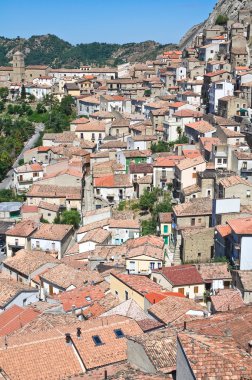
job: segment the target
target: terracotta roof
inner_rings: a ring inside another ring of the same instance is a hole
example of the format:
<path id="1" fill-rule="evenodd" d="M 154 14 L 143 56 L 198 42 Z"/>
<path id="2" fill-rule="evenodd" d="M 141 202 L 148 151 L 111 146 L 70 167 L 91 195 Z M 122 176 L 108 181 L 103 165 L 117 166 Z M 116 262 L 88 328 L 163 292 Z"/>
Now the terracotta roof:
<path id="1" fill-rule="evenodd" d="M 170 212 L 163 212 L 159 213 L 159 219 L 160 223 L 171 223 L 172 221 L 172 213 Z"/>
<path id="2" fill-rule="evenodd" d="M 169 107 L 172 108 L 178 108 L 183 106 L 187 104 L 186 102 L 182 102 L 181 100 L 181 102 L 177 101 L 178 102 L 170 103 L 169 102 Z"/>
<path id="3" fill-rule="evenodd" d="M 187 158 L 183 160 L 176 164 L 177 168 L 180 170 L 185 170 L 198 165 L 205 163 L 205 162 L 204 158 L 201 155 L 194 158 Z"/>
<path id="4" fill-rule="evenodd" d="M 35 271 L 47 264 L 56 264 L 60 262 L 48 253 L 43 252 L 34 250 L 30 251 L 25 249 L 20 249 L 13 257 L 9 257 L 4 260 L 4 265 L 8 266 L 11 269 L 20 273 L 24 275 L 29 276 Z"/>
<path id="5" fill-rule="evenodd" d="M 110 141 L 109 141 L 100 145 L 100 149 L 111 149 L 115 148 L 126 149 L 127 147 L 127 143 L 122 141 L 114 140 Z"/>
<path id="6" fill-rule="evenodd" d="M 181 293 L 169 291 L 165 291 L 167 292 L 151 292 L 145 295 L 145 297 L 151 304 L 155 304 L 159 302 L 167 297 L 176 297 L 185 298 L 185 296 Z"/>
<path id="7" fill-rule="evenodd" d="M 130 163 L 129 168 L 129 172 L 132 174 L 138 173 L 142 173 L 146 174 L 154 172 L 153 171 L 153 165 L 149 163 L 140 163 L 136 164 L 134 163 Z"/>
<path id="8" fill-rule="evenodd" d="M 87 283 L 91 284 L 91 282 L 97 283 L 102 281 L 101 277 L 97 272 L 88 270 L 82 271 L 74 269 L 70 266 L 62 263 L 48 270 L 39 276 L 44 280 L 42 281 L 47 281 L 59 287 L 63 290 L 65 290 L 72 285 L 76 287 L 80 287 Z"/>
<path id="9" fill-rule="evenodd" d="M 47 380 L 67 379 L 71 376 L 83 373 L 84 368 L 88 370 L 99 367 L 102 367 L 114 363 L 125 361 L 127 358 L 127 341 L 125 336 L 134 336 L 142 333 L 142 331 L 136 322 L 124 317 L 114 316 L 95 320 L 75 323 L 73 326 L 58 326 L 42 333 L 32 333 L 8 340 L 8 350 L 6 350 L 3 343 L 0 353 L 4 371 L 11 379 L 24 378 L 31 380 L 36 380 L 40 378 Z M 78 354 L 75 353 L 72 346 L 66 344 L 65 333 L 70 333 Z M 96 346 L 92 336 L 99 336 L 103 344 Z M 115 334 L 114 329 L 121 329 L 123 333 L 123 337 L 118 339 Z M 77 339 L 76 334 L 76 327 L 81 327 L 81 339 Z M 80 365 L 82 360 L 83 366 Z"/>
<path id="10" fill-rule="evenodd" d="M 29 286 L 13 280 L 8 276 L 4 274 L 1 274 L 0 279 L 0 290 L 1 288 L 0 297 L 0 308 L 4 308 L 17 296 L 21 293 L 24 292 L 36 292 L 36 289 Z"/>
<path id="11" fill-rule="evenodd" d="M 92 131 L 105 132 L 105 123 L 98 121 L 94 121 L 84 124 L 78 124 L 75 130 L 77 132 L 87 132 Z"/>
<path id="12" fill-rule="evenodd" d="M 218 225 L 217 224 L 216 229 L 220 235 L 224 238 L 229 235 L 230 235 L 231 231 L 231 229 L 229 225 Z"/>
<path id="13" fill-rule="evenodd" d="M 32 163 L 34 164 L 27 164 L 20 166 L 16 168 L 15 169 L 16 172 L 19 173 L 37 172 L 43 172 L 43 168 L 40 164 L 36 163 Z"/>
<path id="14" fill-rule="evenodd" d="M 122 282 L 129 287 L 140 294 L 143 295 L 150 292 L 151 291 L 160 291 L 162 290 L 161 286 L 157 284 L 148 278 L 148 277 L 136 275 L 131 275 L 125 274 L 119 273 L 121 274 L 110 274 L 117 279 Z"/>
<path id="15" fill-rule="evenodd" d="M 77 234 L 86 233 L 86 232 L 100 228 L 102 228 L 109 225 L 109 219 L 102 219 L 104 220 L 94 222 L 92 223 L 87 224 L 81 227 L 77 230 Z"/>
<path id="16" fill-rule="evenodd" d="M 121 229 L 119 228 L 126 229 L 138 229 L 140 228 L 139 221 L 135 219 L 110 219 L 109 222 L 109 228 L 116 228 Z"/>
<path id="17" fill-rule="evenodd" d="M 211 124 L 204 120 L 203 120 L 195 122 L 186 124 L 185 126 L 194 130 L 200 133 L 205 133 L 212 132 L 216 131 L 216 127 L 215 129 Z"/>
<path id="18" fill-rule="evenodd" d="M 235 233 L 235 234 L 242 235 L 251 235 L 252 233 L 252 217 L 248 218 L 239 218 L 228 220 L 228 222 L 227 222 L 230 227 Z"/>
<path id="19" fill-rule="evenodd" d="M 151 306 L 148 310 L 150 314 L 160 321 L 166 324 L 174 324 L 183 319 L 187 319 L 187 315 L 193 318 L 193 313 L 187 313 L 190 311 L 201 311 L 203 316 L 203 312 L 204 308 L 199 304 L 196 303 L 192 300 L 188 298 L 174 297 L 170 297 L 168 296 L 159 302 Z M 196 312 L 195 317 L 198 316 Z"/>
<path id="20" fill-rule="evenodd" d="M 153 167 L 175 167 L 176 164 L 180 163 L 180 161 L 184 160 L 184 157 L 182 156 L 174 156 L 170 155 L 172 156 L 162 157 L 157 157 L 155 161 L 154 162 Z"/>
<path id="21" fill-rule="evenodd" d="M 119 187 L 132 187 L 132 183 L 131 183 L 129 174 L 117 174 L 113 175 L 105 176 L 99 178 L 95 178 L 94 181 L 94 187 L 116 188 Z"/>
<path id="22" fill-rule="evenodd" d="M 63 292 L 56 296 L 54 298 L 58 299 L 62 304 L 64 311 L 67 312 L 71 311 L 73 309 L 77 309 L 81 308 L 86 307 L 92 304 L 96 301 L 102 299 L 105 295 L 105 294 L 98 284 L 97 286 L 89 286 L 82 288 L 78 288 L 68 291 Z"/>
<path id="23" fill-rule="evenodd" d="M 209 77 L 213 77 L 221 74 L 228 73 L 228 71 L 226 70 L 219 70 L 205 74 L 204 75 L 204 76 Z"/>
<path id="24" fill-rule="evenodd" d="M 160 270 L 154 270 L 153 273 L 157 272 L 158 273 L 162 274 L 174 287 L 188 285 L 203 284 L 204 281 L 195 266 L 191 265 L 176 265 L 178 266 L 166 267 L 165 267 Z"/>
<path id="25" fill-rule="evenodd" d="M 238 160 L 252 160 L 252 153 L 250 152 L 234 151 L 234 155 L 236 156 Z"/>
<path id="26" fill-rule="evenodd" d="M 197 158 L 195 157 L 201 156 L 201 152 L 197 149 L 183 149 L 182 152 L 185 158 Z"/>
<path id="27" fill-rule="evenodd" d="M 25 213 L 38 213 L 38 206 L 28 205 L 24 204 L 21 208 L 21 212 L 22 214 Z"/>
<path id="28" fill-rule="evenodd" d="M 140 184 L 152 184 L 153 178 L 152 179 L 152 174 L 150 175 L 146 175 L 142 177 L 137 179 L 137 183 Z"/>
<path id="29" fill-rule="evenodd" d="M 4 336 L 8 335 L 21 328 L 28 323 L 37 318 L 40 314 L 40 312 L 39 312 L 34 309 L 30 307 L 25 308 L 15 305 L 4 311 L 0 314 L 0 336 Z"/>
<path id="30" fill-rule="evenodd" d="M 180 333 L 178 337 L 179 341 L 183 348 L 182 348 L 194 377 L 198 379 L 210 378 L 215 379 L 249 379 L 252 372 L 252 366 L 250 360 L 250 356 L 239 348 L 235 342 L 231 337 L 214 337 L 206 336 L 190 333 Z"/>
<path id="31" fill-rule="evenodd" d="M 133 248 L 141 246 L 146 244 L 151 245 L 155 247 L 163 248 L 164 246 L 164 242 L 162 238 L 154 235 L 145 235 L 147 236 L 143 236 L 136 239 L 129 239 L 126 243 L 127 248 Z"/>
<path id="32" fill-rule="evenodd" d="M 171 329 L 160 330 L 151 332 L 147 334 L 143 334 L 140 336 L 129 338 L 141 345 L 147 356 L 158 372 L 169 373 L 176 370 L 176 355 L 177 349 L 176 336 L 175 332 Z"/>
<path id="33" fill-rule="evenodd" d="M 126 259 L 133 258 L 137 258 L 137 257 L 142 255 L 146 256 L 151 257 L 158 260 L 163 260 L 164 258 L 164 252 L 162 248 L 152 246 L 152 245 L 145 244 L 131 249 L 127 252 Z"/>
<path id="34" fill-rule="evenodd" d="M 224 127 L 220 127 L 222 131 L 226 136 L 228 138 L 240 137 L 244 137 L 244 134 L 241 133 L 237 131 L 234 131 L 228 128 Z"/>
<path id="35" fill-rule="evenodd" d="M 231 280 L 231 275 L 228 269 L 227 263 L 210 263 L 206 264 L 199 264 L 198 266 L 198 270 L 200 274 L 204 281 L 213 280 L 227 279 Z"/>
<path id="36" fill-rule="evenodd" d="M 32 238 L 35 239 L 41 239 L 48 240 L 61 241 L 68 235 L 71 230 L 73 230 L 73 226 L 72 225 L 62 224 L 50 224 L 44 223 L 46 224 L 40 224 L 39 229 L 33 234 Z"/>
<path id="37" fill-rule="evenodd" d="M 93 230 L 89 230 L 84 236 L 79 243 L 83 243 L 91 241 L 95 243 L 97 243 L 102 244 L 106 242 L 106 240 L 110 238 L 111 234 L 111 232 L 106 230 L 102 228 L 97 228 Z"/>
<path id="38" fill-rule="evenodd" d="M 200 141 L 202 144 L 204 149 L 208 151 L 209 152 L 213 151 L 212 150 L 212 146 L 215 145 L 219 144 L 220 142 L 219 138 L 215 137 L 200 137 Z"/>
<path id="39" fill-rule="evenodd" d="M 234 186 L 241 185 L 239 184 L 245 185 L 250 187 L 252 186 L 251 182 L 250 182 L 244 178 L 241 177 L 237 175 L 233 176 L 227 177 L 221 179 L 219 182 L 224 188 L 228 188 Z"/>
<path id="40" fill-rule="evenodd" d="M 38 206 L 40 208 L 51 211 L 56 212 L 58 212 L 60 207 L 58 205 L 49 203 L 47 202 L 41 201 Z"/>
<path id="41" fill-rule="evenodd" d="M 27 219 L 18 223 L 9 229 L 6 233 L 7 236 L 28 237 L 34 232 L 35 232 L 38 227 L 38 223 L 35 222 Z"/>
<path id="42" fill-rule="evenodd" d="M 220 126 L 237 126 L 241 125 L 239 123 L 232 119 L 222 118 L 224 117 L 218 116 L 214 116 L 214 119 L 216 123 Z"/>
<path id="43" fill-rule="evenodd" d="M 211 300 L 212 304 L 213 307 L 216 312 L 222 312 L 232 310 L 244 306 L 240 291 L 239 290 L 231 289 L 220 289 L 216 294 L 211 296 Z"/>
<path id="44" fill-rule="evenodd" d="M 81 190 L 79 187 L 61 186 L 49 185 L 45 185 L 33 184 L 31 188 L 29 190 L 27 194 L 27 196 L 31 197 L 54 198 L 60 198 L 77 199 L 81 199 Z"/>
<path id="45" fill-rule="evenodd" d="M 212 200 L 208 198 L 198 198 L 194 199 L 190 199 L 189 202 L 177 205 L 173 207 L 173 212 L 174 212 L 176 216 L 184 216 L 205 215 L 211 215 L 212 213 Z"/>

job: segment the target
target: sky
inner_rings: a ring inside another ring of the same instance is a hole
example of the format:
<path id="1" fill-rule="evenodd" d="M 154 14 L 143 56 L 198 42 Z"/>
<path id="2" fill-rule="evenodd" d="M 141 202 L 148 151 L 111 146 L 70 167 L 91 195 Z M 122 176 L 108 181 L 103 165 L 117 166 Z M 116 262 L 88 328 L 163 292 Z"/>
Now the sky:
<path id="1" fill-rule="evenodd" d="M 119 43 L 138 42 L 152 40 L 165 44 L 171 42 L 176 43 L 190 27 L 206 19 L 214 6 L 217 0 L 10 0 L 0 0 L 0 36 L 14 38 L 18 36 L 27 38 L 33 35 L 53 34 L 73 44 L 95 42 Z"/>

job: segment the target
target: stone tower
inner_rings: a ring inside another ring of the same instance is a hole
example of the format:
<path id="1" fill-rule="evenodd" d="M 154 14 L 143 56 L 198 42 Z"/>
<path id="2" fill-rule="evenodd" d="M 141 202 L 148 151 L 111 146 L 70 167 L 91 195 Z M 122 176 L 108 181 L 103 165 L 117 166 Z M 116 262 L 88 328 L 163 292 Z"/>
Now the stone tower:
<path id="1" fill-rule="evenodd" d="M 19 83 L 24 81 L 25 77 L 25 71 L 24 54 L 19 51 L 17 51 L 13 56 L 13 72 L 12 81 L 16 83 L 17 82 Z"/>

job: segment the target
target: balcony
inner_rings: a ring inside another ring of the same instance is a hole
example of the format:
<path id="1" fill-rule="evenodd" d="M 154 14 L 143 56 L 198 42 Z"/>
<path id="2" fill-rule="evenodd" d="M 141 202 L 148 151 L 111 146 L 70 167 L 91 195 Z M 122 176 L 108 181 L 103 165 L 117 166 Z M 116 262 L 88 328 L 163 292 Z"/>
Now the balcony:
<path id="1" fill-rule="evenodd" d="M 245 168 L 241 168 L 241 173 L 252 173 L 252 168 L 247 168 L 243 167 Z"/>

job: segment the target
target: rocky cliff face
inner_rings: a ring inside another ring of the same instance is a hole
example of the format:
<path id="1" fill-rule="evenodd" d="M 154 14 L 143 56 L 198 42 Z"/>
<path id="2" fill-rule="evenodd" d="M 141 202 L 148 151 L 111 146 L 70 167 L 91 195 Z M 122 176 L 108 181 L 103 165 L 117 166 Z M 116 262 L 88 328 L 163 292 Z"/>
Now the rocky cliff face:
<path id="1" fill-rule="evenodd" d="M 190 29 L 181 39 L 179 44 L 181 49 L 190 45 L 194 39 L 197 34 L 201 32 L 203 28 L 213 26 L 215 23 L 217 16 L 221 14 L 223 15 L 227 15 L 229 19 L 234 20 L 238 20 L 238 12 L 243 9 L 247 9 L 252 10 L 252 0 L 219 0 L 216 4 L 213 10 L 208 19 L 201 24 L 195 26 Z"/>

